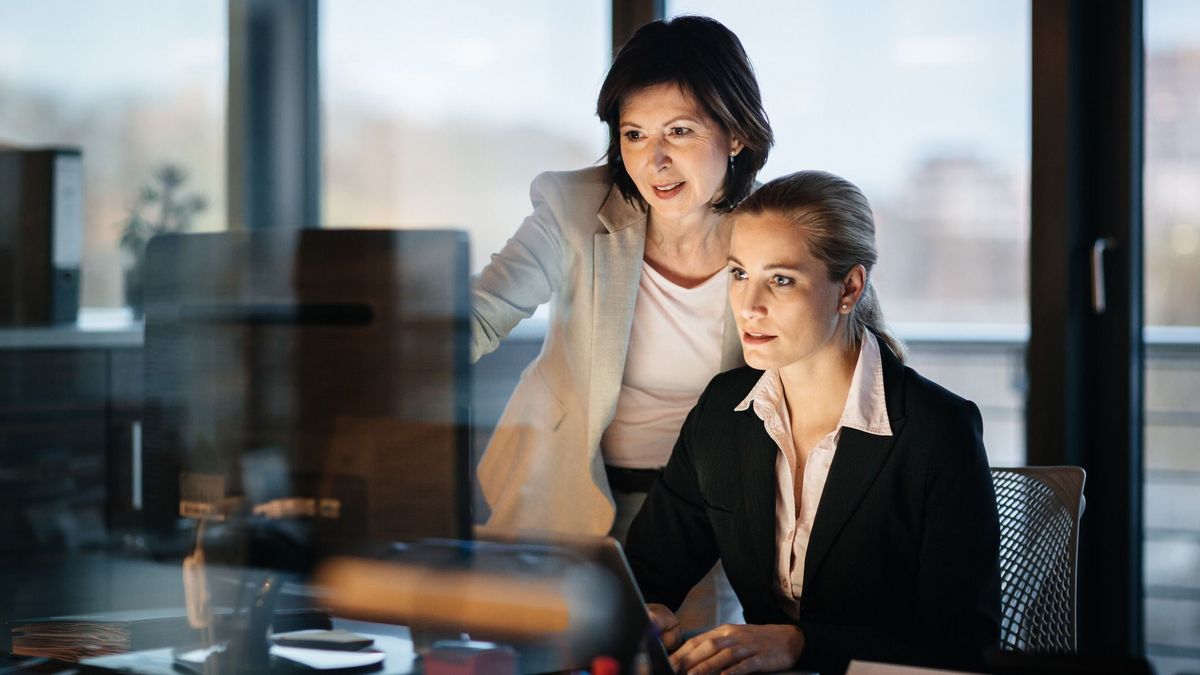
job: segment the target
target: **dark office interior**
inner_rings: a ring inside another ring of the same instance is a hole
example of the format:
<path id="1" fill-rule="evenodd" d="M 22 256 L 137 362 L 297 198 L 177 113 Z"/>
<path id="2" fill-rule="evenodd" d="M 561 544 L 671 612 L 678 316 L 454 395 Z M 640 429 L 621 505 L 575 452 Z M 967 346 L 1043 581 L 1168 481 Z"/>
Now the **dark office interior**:
<path id="1" fill-rule="evenodd" d="M 530 211 L 529 183 L 541 171 L 576 169 L 602 160 L 608 133 L 595 116 L 596 93 L 615 52 L 641 24 L 681 14 L 711 15 L 739 34 L 759 78 L 777 142 L 760 180 L 811 167 L 853 179 L 872 200 L 883 259 L 877 277 L 889 321 L 908 347 L 911 366 L 979 405 L 991 467 L 1076 466 L 1086 471 L 1072 591 L 1074 643 L 1049 672 L 1200 673 L 1200 186 L 1200 4 L 1189 0 L 870 0 L 862 3 L 692 0 L 465 0 L 443 3 L 332 0 L 0 1 L 0 607 L 7 672 L 48 665 L 16 650 L 20 624 L 39 617 L 157 611 L 190 603 L 180 573 L 215 490 L 199 473 L 233 471 L 246 495 L 282 496 L 273 470 L 302 461 L 279 447 L 302 447 L 305 467 L 349 466 L 344 482 L 319 482 L 309 549 L 293 554 L 289 532 L 254 532 L 238 563 L 308 575 L 312 556 L 427 536 L 467 539 L 488 508 L 469 479 L 523 370 L 541 351 L 548 318 L 539 311 L 513 331 L 496 352 L 468 365 L 464 337 L 469 283 Z M 302 629 L 311 606 L 285 587 L 279 603 Z"/>

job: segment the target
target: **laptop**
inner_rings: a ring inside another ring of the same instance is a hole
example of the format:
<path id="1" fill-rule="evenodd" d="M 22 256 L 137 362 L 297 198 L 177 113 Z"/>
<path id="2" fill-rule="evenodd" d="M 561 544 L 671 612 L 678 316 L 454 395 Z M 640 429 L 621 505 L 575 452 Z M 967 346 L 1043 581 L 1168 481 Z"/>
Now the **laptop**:
<path id="1" fill-rule="evenodd" d="M 618 578 L 625 599 L 624 606 L 636 605 L 638 617 L 631 611 L 620 619 L 628 632 L 625 637 L 626 640 L 644 640 L 645 650 L 650 660 L 651 672 L 655 675 L 673 675 L 674 671 L 669 662 L 667 650 L 652 625 L 646 612 L 644 598 L 637 584 L 620 543 L 611 537 L 606 537 L 595 544 L 597 548 L 596 561 Z M 811 671 L 800 670 L 781 671 L 778 675 L 819 675 Z"/>
<path id="2" fill-rule="evenodd" d="M 648 658 L 652 673 L 668 675 L 675 673 L 669 662 L 666 648 L 649 619 L 645 606 L 644 598 L 637 584 L 620 543 L 612 537 L 605 537 L 598 543 L 597 562 L 617 578 L 623 596 L 621 606 L 628 609 L 624 610 L 619 620 L 625 632 L 623 637 L 625 643 L 635 643 L 639 651 L 643 649 Z M 634 651 L 635 659 L 638 652 Z"/>
<path id="3" fill-rule="evenodd" d="M 590 658 L 597 654 L 611 655 L 622 665 L 622 672 L 633 672 L 634 663 L 644 654 L 654 675 L 670 675 L 674 673 L 669 663 L 667 651 L 649 619 L 644 600 L 620 543 L 611 537 L 597 538 L 593 537 L 517 538 L 507 533 L 498 533 L 479 528 L 472 546 L 476 555 L 487 557 L 498 555 L 547 577 L 557 576 L 564 567 L 586 565 L 605 571 L 613 583 L 597 585 L 607 587 L 606 592 L 617 596 L 603 599 L 611 610 L 614 630 L 603 640 L 587 646 L 584 650 L 563 649 L 561 645 L 545 645 L 537 644 L 515 645 L 521 653 L 521 672 L 543 672 L 576 669 L 590 669 Z"/>
<path id="4" fill-rule="evenodd" d="M 611 537 L 606 537 L 598 544 L 599 552 L 598 557 L 601 564 L 618 578 L 625 594 L 636 602 L 644 619 L 644 627 L 640 629 L 646 637 L 646 651 L 650 659 L 651 671 L 654 675 L 674 673 L 669 663 L 667 650 L 651 624 L 645 609 L 644 599 L 629 566 L 621 544 Z M 811 671 L 790 670 L 781 672 L 777 675 L 819 675 Z M 623 617 L 624 625 L 629 626 L 638 622 L 635 616 Z"/>

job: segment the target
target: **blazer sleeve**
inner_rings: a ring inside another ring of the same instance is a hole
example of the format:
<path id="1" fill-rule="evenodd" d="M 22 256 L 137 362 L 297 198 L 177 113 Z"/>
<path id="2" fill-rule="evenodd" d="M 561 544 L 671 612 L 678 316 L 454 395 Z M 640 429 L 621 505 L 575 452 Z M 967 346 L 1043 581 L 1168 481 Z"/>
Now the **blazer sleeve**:
<path id="1" fill-rule="evenodd" d="M 925 504 L 916 585 L 912 592 L 916 607 L 909 624 L 889 632 L 877 627 L 834 625 L 808 621 L 798 622 L 807 639 L 799 666 L 841 672 L 852 658 L 977 671 L 985 670 L 988 653 L 999 645 L 999 528 L 994 489 L 982 440 L 982 424 L 978 408 L 968 401 L 958 407 L 947 409 L 929 429 L 931 457 L 925 473 Z"/>
<path id="2" fill-rule="evenodd" d="M 707 391 L 689 413 L 663 473 L 650 491 L 644 504 L 632 523 L 626 541 L 626 550 L 631 568 L 647 603 L 661 603 L 675 612 L 688 593 L 716 563 L 719 555 L 714 535 L 706 512 L 697 477 L 696 464 L 697 441 L 706 437 L 703 411 L 707 396 Z"/>
<path id="3" fill-rule="evenodd" d="M 499 252 L 492 255 L 490 262 L 479 275 L 472 279 L 471 329 L 472 333 L 471 357 L 472 363 L 497 348 L 500 341 L 522 320 L 529 317 L 538 306 L 550 300 L 552 295 L 563 283 L 567 267 L 566 254 L 568 247 L 554 207 L 563 205 L 567 201 L 559 182 L 551 174 L 543 173 L 535 178 L 530 188 L 533 211 Z"/>

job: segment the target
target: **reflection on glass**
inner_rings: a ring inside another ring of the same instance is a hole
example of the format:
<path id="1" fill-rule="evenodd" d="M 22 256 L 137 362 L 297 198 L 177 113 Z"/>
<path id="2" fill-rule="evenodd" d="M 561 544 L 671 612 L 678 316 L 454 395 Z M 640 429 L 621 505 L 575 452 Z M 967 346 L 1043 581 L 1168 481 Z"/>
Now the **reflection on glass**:
<path id="1" fill-rule="evenodd" d="M 146 523 L 148 531 L 169 538 L 182 518 L 250 517 L 251 522 L 296 519 L 308 525 L 271 540 L 260 561 L 251 555 L 246 564 L 304 569 L 295 555 L 279 561 L 277 552 L 317 545 L 364 547 L 368 539 L 381 545 L 430 537 L 469 539 L 465 415 L 469 393 L 467 333 L 467 240 L 456 231 L 367 231 L 267 228 L 158 238 L 149 246 L 147 275 L 145 435 Z"/>
<path id="2" fill-rule="evenodd" d="M 1200 671 L 1200 460 L 1194 441 L 1200 431 L 1200 266 L 1200 144 L 1200 4 L 1186 0 L 1149 0 L 1145 6 L 1145 108 L 1144 223 L 1145 315 L 1147 342 L 1145 369 L 1145 507 L 1144 570 L 1147 651 L 1159 673 Z"/>
<path id="3" fill-rule="evenodd" d="M 345 626 L 329 616 L 326 600 L 307 583 L 314 565 L 332 553 L 395 558 L 411 543 L 427 537 L 471 539 L 466 425 L 468 393 L 468 239 L 457 231 L 364 231 L 275 228 L 156 237 L 146 249 L 144 449 L 132 467 L 107 444 L 110 355 L 95 346 L 69 350 L 8 349 L 24 333 L 0 333 L 0 477 L 4 535 L 0 556 L 0 612 L 16 653 L 160 673 L 187 661 L 196 672 L 267 672 L 269 632 Z M 106 473 L 145 470 L 143 509 L 122 525 L 113 512 L 124 499 Z M 369 631 L 394 639 L 408 636 L 401 627 L 375 625 Z M 451 561 L 465 558 L 465 543 L 446 543 Z M 412 658 L 411 641 L 396 644 Z"/>
<path id="4" fill-rule="evenodd" d="M 134 263 L 140 232 L 122 249 L 123 225 L 138 211 L 151 229 L 162 220 L 161 206 L 177 197 L 203 195 L 204 209 L 188 208 L 191 228 L 222 229 L 224 208 L 223 151 L 226 54 L 226 2 L 126 0 L 18 2 L 0 1 L 0 146 L 80 148 L 82 155 L 82 263 L 81 304 L 88 310 L 125 306 L 123 270 Z M 133 520 L 142 388 L 141 334 L 122 312 L 80 312 L 79 329 L 38 326 L 0 329 L 0 618 L 7 620 L 55 615 L 170 608 L 168 624 L 185 629 L 180 566 L 147 560 Z M 87 653 L 102 653 L 107 648 L 129 648 L 128 615 L 101 626 L 90 625 Z M 23 302 L 36 302 L 27 289 L 20 289 Z"/>

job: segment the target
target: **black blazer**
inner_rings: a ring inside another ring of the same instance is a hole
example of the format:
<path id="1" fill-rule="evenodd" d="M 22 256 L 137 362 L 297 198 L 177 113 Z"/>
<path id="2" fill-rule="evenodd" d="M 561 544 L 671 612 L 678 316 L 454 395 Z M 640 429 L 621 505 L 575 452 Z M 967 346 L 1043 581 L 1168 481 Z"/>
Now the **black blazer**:
<path id="1" fill-rule="evenodd" d="M 647 601 L 677 609 L 686 594 L 719 558 L 751 624 L 797 624 L 806 636 L 806 647 L 795 667 L 841 674 L 851 658 L 982 671 L 986 652 L 999 645 L 999 530 L 993 486 L 981 436 L 982 423 L 976 406 L 918 375 L 881 346 L 885 398 L 893 437 L 882 437 L 843 427 L 811 532 L 797 622 L 783 611 L 776 590 L 775 496 L 777 447 L 752 409 L 734 411 L 763 373 L 745 366 L 716 376 L 687 418 L 670 460 L 628 533 L 627 556 Z"/>

